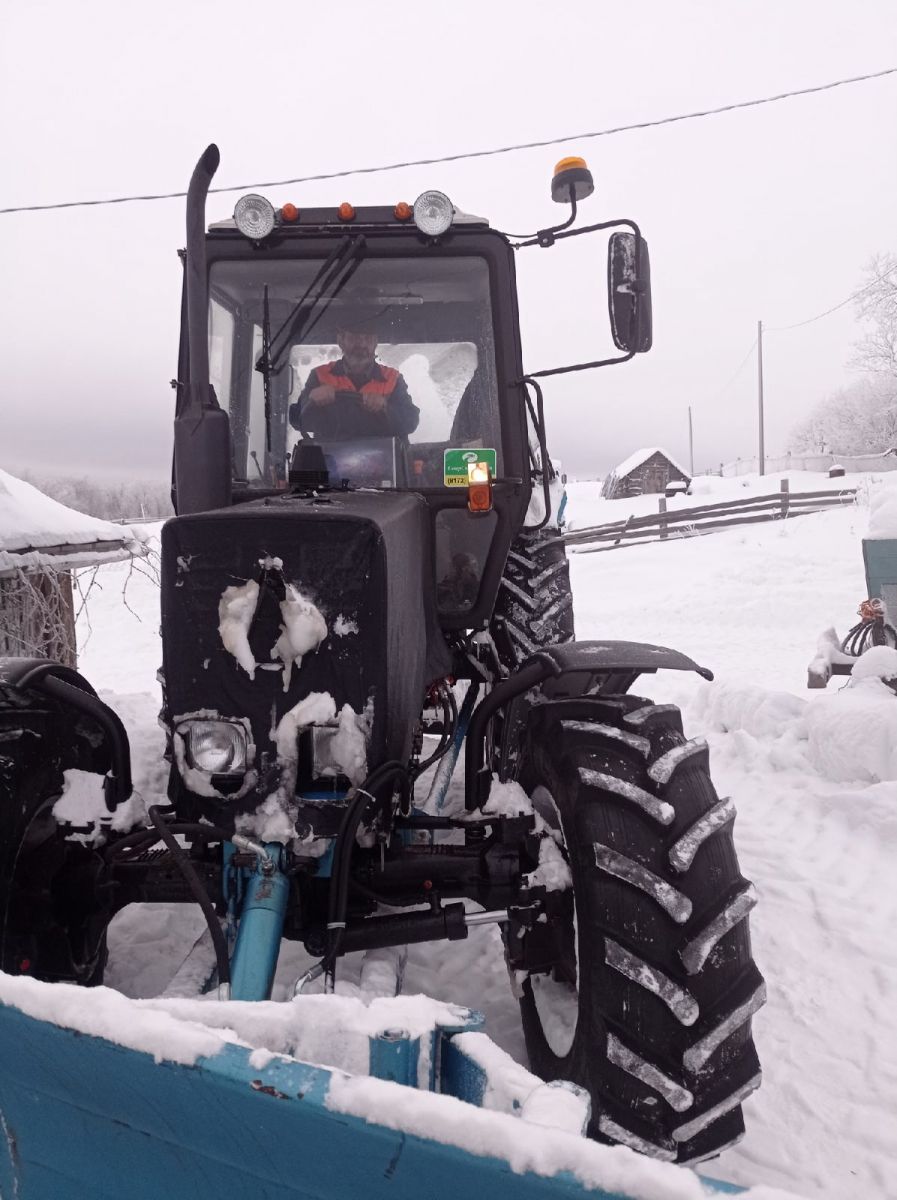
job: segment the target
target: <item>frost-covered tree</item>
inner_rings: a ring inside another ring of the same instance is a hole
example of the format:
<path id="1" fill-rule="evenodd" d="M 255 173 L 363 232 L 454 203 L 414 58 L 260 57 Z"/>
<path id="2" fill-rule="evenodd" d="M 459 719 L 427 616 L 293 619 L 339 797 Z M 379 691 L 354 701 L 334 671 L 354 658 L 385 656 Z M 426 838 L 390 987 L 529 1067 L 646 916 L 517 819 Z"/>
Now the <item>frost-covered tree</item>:
<path id="1" fill-rule="evenodd" d="M 17 470 L 13 467 L 14 474 L 37 487 L 46 494 L 77 511 L 107 519 L 163 519 L 172 514 L 169 484 L 163 481 L 123 480 L 108 479 L 100 481 L 83 476 L 51 476 L 28 470 Z"/>
<path id="2" fill-rule="evenodd" d="M 851 366 L 868 373 L 883 374 L 897 379 L 897 254 L 888 252 L 876 254 L 866 267 L 866 285 L 856 299 L 857 318 L 866 326 L 866 332 L 856 344 Z"/>
<path id="3" fill-rule="evenodd" d="M 880 453 L 897 445 L 897 376 L 882 374 L 864 378 L 835 392 L 817 405 L 808 416 L 792 430 L 792 445 L 795 450 L 814 453 L 827 452 L 844 456 Z"/>

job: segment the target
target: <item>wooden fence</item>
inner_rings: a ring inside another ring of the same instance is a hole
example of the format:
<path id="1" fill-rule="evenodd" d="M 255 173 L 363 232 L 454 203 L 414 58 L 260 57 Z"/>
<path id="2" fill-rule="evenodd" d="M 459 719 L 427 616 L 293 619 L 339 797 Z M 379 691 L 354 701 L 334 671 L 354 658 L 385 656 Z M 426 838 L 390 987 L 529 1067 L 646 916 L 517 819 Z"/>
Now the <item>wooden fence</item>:
<path id="1" fill-rule="evenodd" d="M 856 502 L 856 489 L 846 489 L 791 493 L 788 480 L 782 479 L 779 493 L 710 503 L 693 507 L 668 510 L 666 498 L 659 497 L 659 512 L 569 532 L 562 535 L 563 541 L 577 553 L 590 553 L 661 540 L 698 536 L 711 532 L 740 525 L 786 519 Z"/>

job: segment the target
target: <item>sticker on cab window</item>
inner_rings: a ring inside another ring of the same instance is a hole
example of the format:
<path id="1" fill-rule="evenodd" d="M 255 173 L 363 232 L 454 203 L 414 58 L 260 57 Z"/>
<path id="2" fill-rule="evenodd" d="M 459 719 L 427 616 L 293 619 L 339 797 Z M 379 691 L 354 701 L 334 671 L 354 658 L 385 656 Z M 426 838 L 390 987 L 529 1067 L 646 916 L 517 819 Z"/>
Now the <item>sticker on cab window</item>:
<path id="1" fill-rule="evenodd" d="M 490 474 L 494 479 L 496 471 L 497 453 L 494 448 L 468 448 L 445 449 L 444 454 L 444 486 L 451 487 L 468 486 L 471 467 L 481 463 L 488 466 Z"/>

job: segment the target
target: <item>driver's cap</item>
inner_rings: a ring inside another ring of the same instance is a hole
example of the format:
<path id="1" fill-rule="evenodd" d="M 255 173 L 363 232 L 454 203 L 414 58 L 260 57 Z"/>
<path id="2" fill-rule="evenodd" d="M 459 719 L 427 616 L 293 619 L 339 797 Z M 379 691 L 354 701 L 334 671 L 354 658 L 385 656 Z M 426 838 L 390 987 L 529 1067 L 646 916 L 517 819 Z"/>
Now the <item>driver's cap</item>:
<path id="1" fill-rule="evenodd" d="M 345 310 L 337 314 L 337 328 L 342 331 L 363 334 L 381 335 L 383 328 L 386 311 L 382 306 L 369 305 L 348 305 Z"/>

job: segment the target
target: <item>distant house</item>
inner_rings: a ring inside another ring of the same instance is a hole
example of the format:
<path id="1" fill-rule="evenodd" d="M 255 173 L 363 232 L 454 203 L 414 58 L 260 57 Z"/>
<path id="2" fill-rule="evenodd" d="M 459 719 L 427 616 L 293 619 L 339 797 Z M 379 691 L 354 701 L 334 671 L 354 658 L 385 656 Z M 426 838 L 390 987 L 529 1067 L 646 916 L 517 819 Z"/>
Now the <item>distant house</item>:
<path id="1" fill-rule="evenodd" d="M 665 493 L 671 483 L 691 484 L 691 477 L 662 448 L 642 448 L 617 465 L 605 479 L 602 490 L 602 497 L 609 499 L 617 499 L 652 493 Z"/>
<path id="2" fill-rule="evenodd" d="M 0 656 L 47 657 L 75 667 L 76 649 L 72 569 L 146 556 L 147 550 L 131 528 L 82 514 L 48 497 L 33 486 L 0 469 Z"/>

